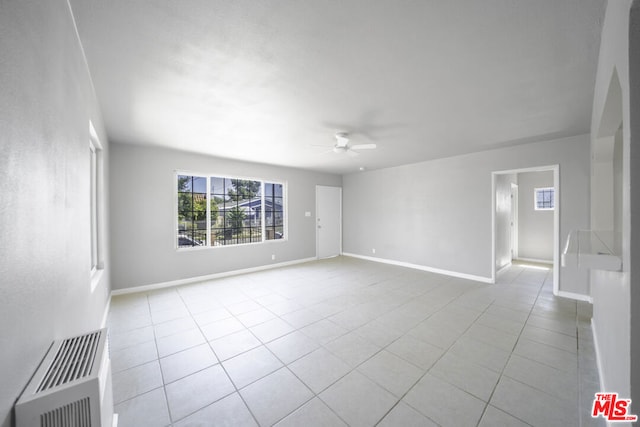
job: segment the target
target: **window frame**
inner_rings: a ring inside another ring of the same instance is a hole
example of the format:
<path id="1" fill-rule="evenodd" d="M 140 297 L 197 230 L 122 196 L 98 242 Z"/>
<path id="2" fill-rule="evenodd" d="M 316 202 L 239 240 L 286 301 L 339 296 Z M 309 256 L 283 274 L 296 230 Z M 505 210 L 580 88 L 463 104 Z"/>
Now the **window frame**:
<path id="1" fill-rule="evenodd" d="M 90 247 L 90 273 L 91 291 L 94 291 L 103 273 L 105 267 L 104 254 L 104 157 L 103 148 L 92 122 L 89 121 L 89 196 L 90 200 L 89 219 L 90 235 L 89 233 Z"/>
<path id="2" fill-rule="evenodd" d="M 211 173 L 206 173 L 183 170 L 175 170 L 173 178 L 174 210 L 174 248 L 178 251 L 184 251 L 214 249 L 218 248 L 265 244 L 288 241 L 288 181 L 273 179 Z M 213 228 L 211 222 L 211 199 L 212 195 L 211 182 L 211 178 L 220 178 L 232 180 L 255 181 L 260 182 L 261 202 L 261 228 L 261 240 L 254 242 L 247 242 L 218 245 L 214 245 L 211 238 Z M 180 224 L 179 215 L 179 202 L 178 179 L 181 176 L 185 176 L 205 178 L 206 186 L 205 194 L 206 196 L 206 236 L 204 245 L 186 246 L 179 246 L 179 228 Z M 266 239 L 265 202 L 266 197 L 265 190 L 265 183 L 282 185 L 283 217 L 283 237 L 279 239 Z"/>
<path id="3" fill-rule="evenodd" d="M 555 187 L 539 187 L 534 189 L 534 211 L 551 211 L 555 210 L 556 204 L 556 200 Z M 538 196 L 539 192 L 545 192 L 550 191 L 552 195 L 552 207 L 540 207 L 538 203 Z"/>

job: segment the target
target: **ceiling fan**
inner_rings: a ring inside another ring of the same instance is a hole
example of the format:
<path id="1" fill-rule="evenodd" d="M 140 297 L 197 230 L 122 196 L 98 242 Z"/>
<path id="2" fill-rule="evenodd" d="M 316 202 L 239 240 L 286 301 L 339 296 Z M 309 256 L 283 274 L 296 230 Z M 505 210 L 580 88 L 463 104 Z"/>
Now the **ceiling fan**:
<path id="1" fill-rule="evenodd" d="M 355 156 L 359 155 L 358 150 L 376 149 L 376 143 L 358 144 L 350 144 L 349 133 L 345 132 L 339 132 L 334 135 L 336 142 L 330 151 L 340 154 L 344 153 L 350 156 Z"/>

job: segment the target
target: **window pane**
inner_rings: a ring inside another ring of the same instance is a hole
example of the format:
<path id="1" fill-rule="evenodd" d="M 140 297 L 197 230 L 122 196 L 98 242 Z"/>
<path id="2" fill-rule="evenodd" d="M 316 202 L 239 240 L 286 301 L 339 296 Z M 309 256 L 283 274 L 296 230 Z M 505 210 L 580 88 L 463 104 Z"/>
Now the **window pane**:
<path id="1" fill-rule="evenodd" d="M 555 208 L 555 197 L 553 188 L 536 188 L 535 191 L 535 210 L 551 210 Z"/>
<path id="2" fill-rule="evenodd" d="M 277 226 L 282 226 L 284 222 L 284 220 L 282 212 L 275 212 L 274 215 L 274 224 Z"/>
<path id="3" fill-rule="evenodd" d="M 275 225 L 274 224 L 274 212 L 270 211 L 265 211 L 265 224 L 267 227 Z"/>
<path id="4" fill-rule="evenodd" d="M 178 213 L 178 226 L 177 233 L 178 247 L 184 247 L 201 246 L 206 245 L 206 205 L 207 201 L 206 192 L 206 178 L 194 176 L 179 175 L 177 178 Z"/>
<path id="5" fill-rule="evenodd" d="M 178 191 L 191 192 L 192 187 L 192 183 L 191 176 L 187 176 L 179 175 L 178 178 Z"/>
<path id="6" fill-rule="evenodd" d="M 177 175 L 178 217 L 178 247 L 207 245 L 207 236 L 212 246 L 261 242 L 264 238 L 270 240 L 284 238 L 284 185 L 276 183 L 264 183 L 260 181 L 218 176 L 201 177 L 203 176 Z M 210 223 L 206 223 L 208 209 L 210 213 Z M 208 182 L 210 193 L 206 194 Z"/>
<path id="7" fill-rule="evenodd" d="M 279 212 L 283 212 L 283 200 L 280 198 L 275 198 L 274 200 L 273 209 L 274 211 Z"/>
<path id="8" fill-rule="evenodd" d="M 231 187 L 227 191 L 227 195 L 234 201 L 239 202 L 248 201 L 260 195 L 261 184 L 260 181 L 234 179 L 231 182 Z"/>
<path id="9" fill-rule="evenodd" d="M 283 188 L 282 184 L 274 184 L 274 196 L 277 197 L 282 197 L 283 195 Z"/>
<path id="10" fill-rule="evenodd" d="M 209 184 L 211 187 L 211 194 L 224 194 L 224 180 L 225 179 L 214 176 L 213 176 L 209 178 Z"/>
<path id="11" fill-rule="evenodd" d="M 206 178 L 202 177 L 193 177 L 193 191 L 197 193 L 207 194 L 206 193 Z"/>

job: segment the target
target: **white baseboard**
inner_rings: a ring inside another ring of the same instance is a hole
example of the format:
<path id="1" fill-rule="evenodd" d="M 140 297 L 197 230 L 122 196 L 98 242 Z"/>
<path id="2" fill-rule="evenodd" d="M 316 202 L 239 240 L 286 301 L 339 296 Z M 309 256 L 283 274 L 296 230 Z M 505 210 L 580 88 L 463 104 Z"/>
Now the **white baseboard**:
<path id="1" fill-rule="evenodd" d="M 101 328 L 105 328 L 107 325 L 108 317 L 110 309 L 111 298 L 109 297 L 108 296 L 104 311 L 101 323 Z"/>
<path id="2" fill-rule="evenodd" d="M 549 264 L 553 265 L 555 261 L 551 260 L 533 258 L 529 258 L 517 257 L 513 259 L 516 261 L 531 262 L 536 263 Z"/>
<path id="3" fill-rule="evenodd" d="M 145 285 L 113 290 L 111 293 L 112 296 L 143 292 L 147 292 L 166 288 L 221 278 L 233 276 L 282 267 L 303 263 L 316 260 L 317 258 L 313 257 L 311 258 L 307 258 L 255 267 L 212 274 L 164 282 L 153 284 Z"/>
<path id="4" fill-rule="evenodd" d="M 449 276 L 471 280 L 487 283 L 494 283 L 491 278 L 446 270 L 426 266 L 381 258 L 365 256 L 351 253 L 346 253 L 346 252 L 341 255 L 370 261 L 400 266 L 430 272 Z"/>
<path id="5" fill-rule="evenodd" d="M 564 291 L 558 291 L 557 296 L 563 297 L 576 300 L 583 301 L 593 304 L 593 300 L 591 296 L 587 295 L 570 292 Z"/>
<path id="6" fill-rule="evenodd" d="M 499 269 L 496 273 L 496 277 L 500 274 L 505 271 L 511 267 L 512 267 L 512 262 L 509 262 L 504 266 Z"/>

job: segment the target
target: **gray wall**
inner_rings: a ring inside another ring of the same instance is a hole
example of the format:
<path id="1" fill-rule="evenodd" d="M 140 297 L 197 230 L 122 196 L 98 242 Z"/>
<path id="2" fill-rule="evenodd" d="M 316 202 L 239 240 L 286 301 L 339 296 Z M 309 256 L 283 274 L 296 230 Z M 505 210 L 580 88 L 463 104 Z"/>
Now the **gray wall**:
<path id="1" fill-rule="evenodd" d="M 496 271 L 510 264 L 512 260 L 511 227 L 511 219 L 512 215 L 511 184 L 517 184 L 517 174 L 496 174 L 495 190 L 496 194 L 495 205 L 496 212 L 495 219 L 496 245 Z"/>
<path id="2" fill-rule="evenodd" d="M 324 185 L 341 186 L 341 176 L 229 160 L 160 148 L 143 147 L 124 144 L 111 144 L 111 224 L 113 289 L 122 289 L 186 279 L 312 257 L 316 257 L 315 228 L 315 185 Z M 188 171 L 196 173 L 278 180 L 287 182 L 288 196 L 288 241 L 272 241 L 261 244 L 181 250 L 175 249 L 175 171 Z M 305 212 L 311 212 L 311 217 L 305 217 Z M 270 259 L 275 254 L 276 260 Z"/>
<path id="3" fill-rule="evenodd" d="M 554 187 L 553 171 L 544 171 L 540 172 L 518 173 L 518 258 L 553 262 L 553 250 L 554 212 L 550 210 L 535 210 L 534 201 L 534 188 Z"/>
<path id="4" fill-rule="evenodd" d="M 63 0 L 37 1 L 0 1 L 0 174 L 0 345 L 0 426 L 11 426 L 11 408 L 54 340 L 100 327 L 110 290 L 108 269 L 92 293 L 90 283 L 89 119 L 95 124 L 106 152 L 108 148 L 99 117 L 89 76 L 67 2 Z"/>
<path id="5" fill-rule="evenodd" d="M 588 227 L 589 207 L 589 135 L 574 137 L 483 152 L 397 167 L 343 176 L 344 222 L 343 252 L 372 257 L 372 248 L 376 248 L 376 257 L 489 278 L 492 274 L 492 235 L 491 228 L 492 172 L 560 164 L 560 196 L 561 211 L 560 224 L 560 235 L 563 242 L 571 229 Z M 569 269 L 560 269 L 561 291 L 588 295 L 587 273 Z"/>

